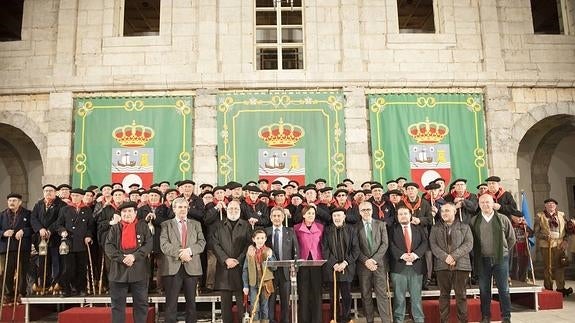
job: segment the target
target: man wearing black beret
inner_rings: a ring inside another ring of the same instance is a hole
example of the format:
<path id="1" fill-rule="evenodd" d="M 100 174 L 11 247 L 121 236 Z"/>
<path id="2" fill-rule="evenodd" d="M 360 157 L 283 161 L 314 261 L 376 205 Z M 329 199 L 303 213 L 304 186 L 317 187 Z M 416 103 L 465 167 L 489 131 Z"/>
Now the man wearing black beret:
<path id="1" fill-rule="evenodd" d="M 486 193 L 492 196 L 495 202 L 494 209 L 500 213 L 505 215 L 511 220 L 517 222 L 517 223 L 521 221 L 521 217 L 512 215 L 518 211 L 517 204 L 510 192 L 504 190 L 504 189 L 500 184 L 501 178 L 497 176 L 491 176 L 486 179 L 488 189 Z"/>
<path id="2" fill-rule="evenodd" d="M 68 202 L 70 201 L 70 190 L 73 188 L 68 184 L 60 184 L 57 188 L 57 194 L 63 201 Z"/>

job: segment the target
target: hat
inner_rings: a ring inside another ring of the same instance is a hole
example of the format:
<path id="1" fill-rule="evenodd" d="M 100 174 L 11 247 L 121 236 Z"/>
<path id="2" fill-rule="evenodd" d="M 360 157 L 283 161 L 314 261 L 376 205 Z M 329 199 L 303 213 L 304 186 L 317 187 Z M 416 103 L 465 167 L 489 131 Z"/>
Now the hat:
<path id="1" fill-rule="evenodd" d="M 246 191 L 251 192 L 255 192 L 259 193 L 263 192 L 259 189 L 259 187 L 255 185 L 247 185 L 245 188 Z"/>
<path id="2" fill-rule="evenodd" d="M 196 183 L 192 180 L 186 179 L 188 180 L 185 180 L 181 181 L 179 185 L 181 186 L 187 184 L 196 185 Z"/>
<path id="3" fill-rule="evenodd" d="M 297 193 L 292 195 L 291 196 L 290 198 L 298 197 L 303 200 L 304 198 L 301 194 Z"/>
<path id="4" fill-rule="evenodd" d="M 70 193 L 73 194 L 73 193 L 83 195 L 85 194 L 85 191 L 83 189 L 79 188 L 75 188 L 71 190 Z"/>
<path id="5" fill-rule="evenodd" d="M 262 178 L 258 180 L 258 183 L 263 183 L 261 182 L 268 183 L 269 185 L 269 180 L 265 178 Z"/>
<path id="6" fill-rule="evenodd" d="M 232 190 L 238 188 L 243 186 L 239 183 L 234 181 L 231 181 L 227 183 L 226 188 Z"/>
<path id="7" fill-rule="evenodd" d="M 348 195 L 348 191 L 344 189 L 338 189 L 338 191 L 337 189 L 333 195 L 336 196 L 340 194 L 341 193 L 346 193 L 344 194 Z"/>
<path id="8" fill-rule="evenodd" d="M 254 181 L 248 181 L 246 184 L 246 186 L 257 186 L 258 183 Z"/>
<path id="9" fill-rule="evenodd" d="M 365 189 L 363 190 L 362 190 L 364 194 L 367 194 L 365 195 L 370 194 L 372 193 L 371 189 Z"/>
<path id="10" fill-rule="evenodd" d="M 300 190 L 304 190 L 308 187 L 305 185 L 301 185 L 297 187 L 298 192 Z"/>
<path id="11" fill-rule="evenodd" d="M 133 183 L 128 186 L 130 188 L 134 187 L 139 188 L 141 185 L 138 183 Z"/>
<path id="12" fill-rule="evenodd" d="M 226 187 L 224 186 L 215 186 L 214 188 L 213 186 L 212 192 L 215 193 L 215 192 L 220 190 L 225 191 L 226 189 Z"/>
<path id="13" fill-rule="evenodd" d="M 100 190 L 102 190 L 107 187 L 112 188 L 114 187 L 110 184 L 102 184 L 104 185 L 100 186 Z"/>
<path id="14" fill-rule="evenodd" d="M 348 186 L 344 183 L 340 183 L 336 185 L 336 188 L 345 188 Z"/>
<path id="15" fill-rule="evenodd" d="M 201 192 L 203 193 L 199 194 L 199 198 L 203 198 L 206 195 L 212 195 L 213 197 L 213 192 L 211 191 L 204 191 L 206 192 Z"/>
<path id="16" fill-rule="evenodd" d="M 443 181 L 445 184 L 446 180 L 444 178 L 440 177 L 437 178 L 430 182 L 431 183 L 435 183 L 439 181 Z"/>
<path id="17" fill-rule="evenodd" d="M 362 187 L 367 184 L 370 184 L 371 186 L 372 182 L 370 181 L 366 181 L 362 183 L 361 186 Z"/>
<path id="18" fill-rule="evenodd" d="M 283 185 L 283 183 L 281 181 L 277 180 L 274 181 L 270 184 L 275 185 Z"/>
<path id="19" fill-rule="evenodd" d="M 290 184 L 297 188 L 299 185 L 298 181 L 291 179 L 293 180 L 291 180 L 287 183 Z"/>
<path id="20" fill-rule="evenodd" d="M 20 199 L 18 200 L 22 200 L 22 195 L 17 193 L 11 193 L 7 195 L 6 199 L 15 198 Z"/>
<path id="21" fill-rule="evenodd" d="M 121 193 L 125 194 L 125 191 L 121 188 L 116 188 L 118 189 L 113 189 L 111 192 L 112 196 L 115 192 L 123 192 Z"/>
<path id="22" fill-rule="evenodd" d="M 491 176 L 489 177 L 484 181 L 488 182 L 492 181 L 493 182 L 500 182 L 501 180 L 501 178 L 497 176 Z"/>
<path id="23" fill-rule="evenodd" d="M 438 184 L 434 182 L 432 182 L 426 186 L 425 187 L 424 189 L 427 190 L 427 191 L 441 188 L 442 187 Z"/>
<path id="24" fill-rule="evenodd" d="M 158 189 L 151 189 L 146 192 L 149 194 L 153 194 L 151 193 L 157 194 L 161 196 L 162 196 L 161 190 L 160 192 Z"/>
<path id="25" fill-rule="evenodd" d="M 322 178 L 319 178 L 315 180 L 315 184 L 320 183 L 327 183 L 327 182 L 326 180 Z"/>
<path id="26" fill-rule="evenodd" d="M 386 181 L 386 184 L 395 183 L 396 183 L 398 182 L 394 179 Z"/>
<path id="27" fill-rule="evenodd" d="M 124 202 L 118 207 L 118 211 L 122 211 L 123 209 L 130 208 L 134 208 L 135 211 L 137 208 L 137 204 L 136 202 L 128 201 L 129 202 Z"/>
<path id="28" fill-rule="evenodd" d="M 396 182 L 400 182 L 398 181 L 403 180 L 407 181 L 407 178 L 403 177 L 398 177 L 396 180 Z"/>
<path id="29" fill-rule="evenodd" d="M 210 184 L 206 183 L 204 183 L 200 185 L 200 189 L 202 189 L 202 190 L 207 187 L 209 187 L 213 189 L 214 186 Z"/>
<path id="30" fill-rule="evenodd" d="M 259 198 L 268 198 L 270 197 L 268 192 L 262 192 L 259 196 Z"/>
<path id="31" fill-rule="evenodd" d="M 158 183 L 159 186 L 160 184 L 160 186 L 165 183 L 166 185 L 167 183 L 169 187 L 170 183 L 169 181 L 162 181 Z"/>
<path id="32" fill-rule="evenodd" d="M 350 182 L 351 184 L 355 184 L 354 183 L 351 179 L 347 178 L 346 178 L 341 182 L 345 183 L 346 182 Z"/>
<path id="33" fill-rule="evenodd" d="M 285 190 L 273 190 L 271 193 L 271 195 L 275 196 L 280 195 L 286 195 L 286 194 Z"/>
<path id="34" fill-rule="evenodd" d="M 173 184 L 177 187 L 179 187 L 180 186 L 182 181 L 177 181 Z"/>
<path id="35" fill-rule="evenodd" d="M 407 182 L 406 184 L 405 182 L 403 186 L 406 190 L 409 187 L 414 187 L 418 189 L 420 188 L 419 184 L 418 184 L 414 182 Z"/>
<path id="36" fill-rule="evenodd" d="M 171 189 L 166 190 L 165 195 L 167 195 L 172 192 L 175 192 L 179 194 L 179 191 L 178 190 L 174 188 L 169 188 Z"/>
<path id="37" fill-rule="evenodd" d="M 460 182 L 467 183 L 467 179 L 461 178 L 459 178 L 455 180 L 452 182 L 452 185 L 457 184 L 455 183 Z"/>
<path id="38" fill-rule="evenodd" d="M 150 188 L 155 188 L 161 186 L 157 183 L 152 183 L 150 186 Z"/>
<path id="39" fill-rule="evenodd" d="M 475 189 L 481 189 L 479 188 L 483 186 L 487 187 L 487 184 L 485 183 L 481 183 L 475 187 L 477 188 Z"/>
<path id="40" fill-rule="evenodd" d="M 99 188 L 97 187 L 99 186 L 93 185 L 88 186 L 86 189 L 88 191 L 92 191 Z"/>
<path id="41" fill-rule="evenodd" d="M 123 186 L 123 184 L 119 182 L 115 182 L 110 185 L 114 186 L 119 185 L 119 186 Z"/>
<path id="42" fill-rule="evenodd" d="M 304 190 L 304 192 L 306 192 L 310 190 L 313 190 L 317 192 L 316 188 L 312 186 L 306 186 Z"/>
<path id="43" fill-rule="evenodd" d="M 134 194 L 141 195 L 141 193 L 137 190 L 134 190 L 130 191 L 128 195 L 132 195 Z"/>
<path id="44" fill-rule="evenodd" d="M 57 190 L 61 190 L 62 188 L 66 188 L 70 190 L 73 188 L 68 184 L 60 184 L 57 188 Z"/>
<path id="45" fill-rule="evenodd" d="M 42 186 L 42 189 L 45 189 L 47 187 L 54 188 L 52 189 L 57 190 L 57 187 L 55 185 L 51 184 L 46 184 Z"/>
<path id="46" fill-rule="evenodd" d="M 549 198 L 545 200 L 544 201 L 545 204 L 551 202 L 556 203 L 554 204 L 558 205 L 558 203 L 555 199 L 551 198 Z"/>
<path id="47" fill-rule="evenodd" d="M 331 191 L 334 189 L 331 187 L 327 186 L 318 190 L 321 194 L 322 193 L 329 191 Z"/>
<path id="48" fill-rule="evenodd" d="M 331 212 L 332 216 L 335 212 L 343 212 L 345 215 L 346 211 L 344 208 L 340 208 L 338 207 L 331 210 Z"/>
<path id="49" fill-rule="evenodd" d="M 522 212 L 519 210 L 512 210 L 511 213 L 511 215 L 519 217 L 523 217 L 524 216 Z"/>
<path id="50" fill-rule="evenodd" d="M 285 185 L 284 184 L 283 189 L 285 189 L 289 187 L 295 188 L 297 187 L 292 184 L 289 183 Z"/>
<path id="51" fill-rule="evenodd" d="M 371 190 L 378 188 L 383 189 L 383 186 L 381 184 L 377 183 L 372 185 L 371 186 Z"/>
<path id="52" fill-rule="evenodd" d="M 394 194 L 397 195 L 402 196 L 403 194 L 404 193 L 400 190 L 397 189 L 391 190 L 385 193 L 388 195 Z"/>

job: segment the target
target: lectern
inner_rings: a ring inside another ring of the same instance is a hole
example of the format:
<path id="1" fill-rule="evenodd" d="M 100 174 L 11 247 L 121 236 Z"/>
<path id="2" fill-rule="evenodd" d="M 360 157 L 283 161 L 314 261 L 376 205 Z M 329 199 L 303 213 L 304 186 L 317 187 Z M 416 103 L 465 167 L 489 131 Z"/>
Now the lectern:
<path id="1" fill-rule="evenodd" d="M 292 323 L 298 323 L 298 312 L 297 303 L 298 299 L 297 290 L 297 272 L 299 267 L 318 267 L 323 265 L 327 260 L 282 260 L 280 261 L 267 261 L 263 264 L 272 267 L 282 268 L 285 267 L 289 267 L 290 271 L 291 293 L 290 291 L 291 307 L 291 313 Z"/>

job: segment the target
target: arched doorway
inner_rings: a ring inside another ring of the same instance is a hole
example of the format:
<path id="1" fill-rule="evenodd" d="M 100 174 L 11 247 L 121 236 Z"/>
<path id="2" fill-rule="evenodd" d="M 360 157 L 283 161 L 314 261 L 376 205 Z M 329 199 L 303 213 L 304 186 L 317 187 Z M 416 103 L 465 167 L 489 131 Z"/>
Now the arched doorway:
<path id="1" fill-rule="evenodd" d="M 41 197 L 41 183 L 44 172 L 41 155 L 39 150 L 30 137 L 18 128 L 8 124 L 0 123 L 0 196 L 2 199 L 11 192 L 16 192 L 23 195 L 23 205 L 29 208 L 33 206 L 34 202 Z"/>

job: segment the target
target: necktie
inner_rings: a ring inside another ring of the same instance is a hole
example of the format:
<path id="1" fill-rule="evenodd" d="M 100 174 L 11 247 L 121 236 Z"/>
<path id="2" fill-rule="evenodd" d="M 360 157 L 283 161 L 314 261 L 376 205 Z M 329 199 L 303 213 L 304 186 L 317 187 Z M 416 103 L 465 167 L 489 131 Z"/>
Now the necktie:
<path id="1" fill-rule="evenodd" d="M 184 220 L 182 220 L 180 221 L 181 225 L 181 236 L 182 248 L 185 248 L 186 245 L 187 229 L 186 221 Z"/>
<path id="2" fill-rule="evenodd" d="M 406 225 L 404 226 L 403 227 L 403 232 L 404 238 L 406 245 L 407 253 L 411 253 L 411 239 L 409 235 L 408 228 L 408 226 Z"/>
<path id="3" fill-rule="evenodd" d="M 373 238 L 372 233 L 371 222 L 366 222 L 365 225 L 366 229 L 366 233 L 368 245 L 370 252 L 373 252 Z"/>
<path id="4" fill-rule="evenodd" d="M 278 260 L 281 260 L 280 250 L 279 233 L 279 228 L 275 228 L 274 232 L 273 243 L 273 250 Z"/>

